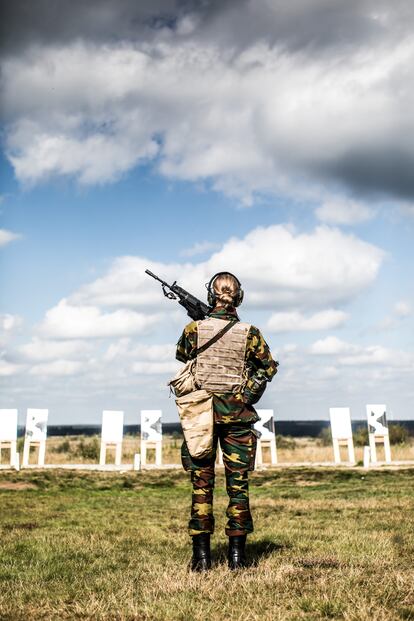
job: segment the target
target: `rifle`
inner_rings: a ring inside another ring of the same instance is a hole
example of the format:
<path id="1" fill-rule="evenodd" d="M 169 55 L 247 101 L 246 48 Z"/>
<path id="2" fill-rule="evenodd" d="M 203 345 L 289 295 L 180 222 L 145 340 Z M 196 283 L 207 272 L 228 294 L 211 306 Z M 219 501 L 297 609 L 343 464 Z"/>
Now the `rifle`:
<path id="1" fill-rule="evenodd" d="M 144 272 L 162 284 L 162 289 L 164 296 L 171 300 L 178 299 L 178 303 L 186 309 L 188 316 L 195 320 L 204 320 L 211 309 L 208 305 L 204 303 L 178 285 L 175 280 L 171 286 L 149 270 L 147 268 Z"/>

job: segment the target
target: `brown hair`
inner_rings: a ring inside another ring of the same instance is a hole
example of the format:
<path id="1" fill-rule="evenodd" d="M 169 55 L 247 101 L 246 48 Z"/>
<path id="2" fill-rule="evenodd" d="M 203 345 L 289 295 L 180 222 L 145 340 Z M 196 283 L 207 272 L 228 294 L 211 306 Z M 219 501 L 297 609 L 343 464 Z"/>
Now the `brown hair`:
<path id="1" fill-rule="evenodd" d="M 229 274 L 221 274 L 214 280 L 212 288 L 216 298 L 216 306 L 223 306 L 226 308 L 234 305 L 235 299 L 239 290 L 239 283 L 233 275 Z"/>

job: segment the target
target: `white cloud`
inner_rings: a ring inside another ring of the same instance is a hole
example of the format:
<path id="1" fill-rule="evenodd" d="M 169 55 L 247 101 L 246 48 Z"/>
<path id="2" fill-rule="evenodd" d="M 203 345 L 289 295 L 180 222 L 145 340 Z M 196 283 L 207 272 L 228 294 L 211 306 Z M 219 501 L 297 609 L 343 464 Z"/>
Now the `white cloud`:
<path id="1" fill-rule="evenodd" d="M 282 353 L 290 354 L 296 352 L 298 348 L 297 344 L 293 343 L 287 343 L 281 347 L 279 351 Z"/>
<path id="2" fill-rule="evenodd" d="M 13 332 L 21 326 L 24 320 L 19 316 L 6 313 L 7 314 L 0 314 L 0 329 L 2 333 L 9 333 Z"/>
<path id="3" fill-rule="evenodd" d="M 83 341 L 74 340 L 66 341 L 56 341 L 39 339 L 35 337 L 32 341 L 19 347 L 19 352 L 26 358 L 30 360 L 37 360 L 42 361 L 49 360 L 53 360 L 57 358 L 65 358 L 75 356 L 90 351 L 90 344 Z"/>
<path id="4" fill-rule="evenodd" d="M 149 375 L 158 374 L 169 374 L 174 375 L 179 367 L 179 363 L 175 361 L 163 362 L 159 362 L 137 361 L 132 366 L 132 371 L 137 374 Z"/>
<path id="5" fill-rule="evenodd" d="M 33 183 L 58 175 L 73 175 L 83 184 L 111 182 L 143 161 L 153 160 L 164 176 L 192 181 L 211 180 L 214 188 L 249 203 L 256 192 L 298 193 L 313 180 L 319 185 L 330 178 L 355 186 L 399 191 L 403 185 L 405 170 L 388 166 L 397 152 L 408 168 L 414 157 L 410 136 L 412 87 L 407 79 L 414 59 L 414 41 L 409 37 L 359 45 L 352 49 L 331 49 L 328 55 L 309 54 L 309 46 L 289 50 L 284 42 L 269 42 L 265 32 L 239 52 L 211 38 L 198 38 L 192 17 L 186 17 L 174 36 L 166 36 L 165 28 L 151 41 L 94 44 L 74 43 L 44 47 L 30 47 L 19 57 L 8 55 L 3 64 L 4 106 L 7 121 L 7 151 L 19 181 Z M 191 24 L 196 34 L 193 39 L 181 36 L 183 24 Z M 335 221 L 350 217 L 336 213 Z M 395 87 L 404 84 L 403 92 Z"/>
<path id="6" fill-rule="evenodd" d="M 398 302 L 397 302 L 394 307 L 394 312 L 398 318 L 404 318 L 410 316 L 412 313 L 412 306 L 406 301 L 402 300 Z"/>
<path id="7" fill-rule="evenodd" d="M 111 362 L 116 359 L 120 357 L 124 357 L 130 353 L 130 344 L 131 342 L 129 338 L 122 338 L 117 341 L 110 344 L 105 352 L 103 356 L 103 360 L 107 362 Z"/>
<path id="8" fill-rule="evenodd" d="M 8 361 L 4 359 L 0 359 L 0 376 L 8 377 L 9 376 L 15 375 L 22 372 L 23 371 L 25 367 L 22 365 L 16 364 Z"/>
<path id="9" fill-rule="evenodd" d="M 0 247 L 4 246 L 13 241 L 21 238 L 21 235 L 5 229 L 0 229 Z"/>
<path id="10" fill-rule="evenodd" d="M 414 206 L 411 202 L 407 203 L 406 201 L 401 201 L 398 206 L 400 213 L 410 218 L 414 218 Z"/>
<path id="11" fill-rule="evenodd" d="M 70 376 L 78 374 L 84 369 L 84 365 L 81 361 L 65 360 L 55 360 L 55 361 L 47 363 L 35 365 L 30 369 L 29 374 L 36 376 Z"/>
<path id="12" fill-rule="evenodd" d="M 267 330 L 274 332 L 310 331 L 324 330 L 336 328 L 344 323 L 347 317 L 345 312 L 332 309 L 328 309 L 316 313 L 307 317 L 298 311 L 273 313 L 267 323 Z"/>
<path id="13" fill-rule="evenodd" d="M 355 350 L 355 346 L 340 339 L 334 336 L 329 336 L 325 338 L 318 340 L 310 346 L 309 350 L 311 354 L 320 355 L 334 355 L 343 353 L 347 352 L 351 352 Z"/>
<path id="14" fill-rule="evenodd" d="M 334 379 L 339 377 L 340 373 L 338 369 L 336 367 L 332 366 L 328 366 L 324 367 L 318 371 L 318 377 L 319 379 L 328 380 Z"/>
<path id="15" fill-rule="evenodd" d="M 374 345 L 361 348 L 356 348 L 357 351 L 353 354 L 344 356 L 339 358 L 339 363 L 343 365 L 365 366 L 366 365 L 388 365 L 395 368 L 410 366 L 414 371 L 414 355 L 410 353 L 402 351 L 390 349 L 379 345 Z"/>
<path id="16" fill-rule="evenodd" d="M 349 343 L 341 340 L 334 336 L 330 336 L 323 339 L 319 340 L 312 344 L 309 350 L 310 354 L 321 356 L 337 356 L 336 360 L 338 364 L 346 366 L 359 367 L 380 365 L 381 366 L 388 366 L 395 369 L 406 367 L 414 369 L 414 355 L 408 352 L 396 350 L 379 345 L 373 345 L 363 346 Z"/>
<path id="17" fill-rule="evenodd" d="M 83 304 L 125 306 L 148 308 L 164 308 L 165 302 L 160 287 L 145 274 L 146 267 L 168 282 L 175 281 L 202 299 L 207 299 L 204 285 L 214 273 L 227 269 L 235 273 L 240 279 L 245 290 L 245 305 L 263 308 L 306 307 L 315 308 L 351 299 L 375 280 L 384 257 L 384 251 L 351 235 L 347 235 L 338 230 L 322 226 L 309 233 L 296 233 L 292 227 L 280 225 L 256 228 L 241 239 L 232 238 L 207 260 L 199 263 L 169 264 L 155 263 L 140 257 L 123 257 L 116 259 L 106 275 L 81 288 L 69 298 L 69 303 L 75 305 Z"/>
<path id="18" fill-rule="evenodd" d="M 145 346 L 141 343 L 137 344 L 133 343 L 131 339 L 123 338 L 109 345 L 104 355 L 104 360 L 109 362 L 119 358 L 137 358 L 142 361 L 157 362 L 167 362 L 175 359 L 176 345 L 170 344 L 145 344 Z"/>
<path id="19" fill-rule="evenodd" d="M 383 330 L 388 330 L 396 328 L 400 323 L 403 320 L 412 315 L 412 308 L 411 304 L 404 300 L 401 300 L 394 304 L 393 311 L 392 315 L 389 315 L 383 318 L 377 325 L 378 329 Z"/>
<path id="20" fill-rule="evenodd" d="M 397 322 L 395 318 L 393 317 L 387 316 L 389 317 L 386 317 L 380 321 L 378 323 L 376 327 L 380 330 L 382 330 L 386 331 L 392 329 L 396 326 Z"/>
<path id="21" fill-rule="evenodd" d="M 85 137 L 66 135 L 62 133 L 57 135 L 45 132 L 39 133 L 39 126 L 30 121 L 22 121 L 16 129 L 10 141 L 10 145 L 13 151 L 21 151 L 21 145 L 27 145 L 22 156 L 18 157 L 11 156 L 11 161 L 14 165 L 17 176 L 28 183 L 36 182 L 39 178 L 57 175 L 77 175 L 81 184 L 99 184 L 105 182 L 116 181 L 126 171 L 148 159 L 152 159 L 157 154 L 158 146 L 156 142 L 144 134 L 140 125 L 131 124 L 131 130 L 123 132 L 115 137 L 110 134 L 106 135 L 99 133 Z M 35 138 L 27 144 L 27 136 L 33 132 Z"/>
<path id="22" fill-rule="evenodd" d="M 319 220 L 328 224 L 341 225 L 351 225 L 367 221 L 373 218 L 375 214 L 374 210 L 366 205 L 353 200 L 337 198 L 337 199 L 328 200 L 315 210 L 315 213 Z"/>
<path id="23" fill-rule="evenodd" d="M 159 320 L 159 316 L 155 315 L 148 316 L 126 309 L 120 309 L 110 313 L 102 313 L 99 308 L 91 305 L 77 306 L 71 305 L 66 299 L 62 299 L 56 306 L 47 311 L 45 318 L 38 330 L 41 335 L 47 338 L 57 338 L 68 339 L 113 337 L 141 333 L 154 324 Z"/>
<path id="24" fill-rule="evenodd" d="M 152 345 L 146 345 L 144 349 L 142 346 L 138 346 L 133 350 L 132 355 L 139 357 L 144 360 L 155 362 L 155 361 L 164 362 L 170 361 L 175 358 L 176 348 L 176 344 L 156 344 Z"/>
<path id="25" fill-rule="evenodd" d="M 23 319 L 19 316 L 6 313 L 7 314 L 0 314 L 0 345 L 5 345 L 15 333 L 19 330 L 23 323 Z"/>
<path id="26" fill-rule="evenodd" d="M 249 305 L 265 307 L 275 307 L 301 305 L 320 306 L 347 299 L 355 295 L 376 277 L 384 255 L 381 250 L 352 236 L 344 235 L 339 231 L 321 227 L 310 233 L 297 234 L 285 226 L 274 225 L 267 228 L 257 228 L 241 240 L 234 238 L 228 241 L 219 252 L 214 254 L 206 264 L 206 276 L 221 270 L 225 266 L 239 275 L 246 290 L 246 300 Z"/>
<path id="27" fill-rule="evenodd" d="M 191 257 L 209 252 L 214 251 L 219 249 L 220 245 L 213 242 L 206 241 L 202 242 L 197 242 L 192 246 L 181 251 L 180 255 L 184 257 Z"/>

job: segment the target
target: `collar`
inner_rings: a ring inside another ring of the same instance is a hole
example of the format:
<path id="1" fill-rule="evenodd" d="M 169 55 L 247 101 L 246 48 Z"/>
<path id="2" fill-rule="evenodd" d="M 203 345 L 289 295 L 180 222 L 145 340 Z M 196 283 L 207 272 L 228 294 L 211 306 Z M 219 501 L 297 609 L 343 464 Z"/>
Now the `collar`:
<path id="1" fill-rule="evenodd" d="M 216 307 L 209 312 L 209 317 L 226 320 L 233 320 L 240 321 L 236 310 L 234 307 L 224 308 L 218 308 Z"/>

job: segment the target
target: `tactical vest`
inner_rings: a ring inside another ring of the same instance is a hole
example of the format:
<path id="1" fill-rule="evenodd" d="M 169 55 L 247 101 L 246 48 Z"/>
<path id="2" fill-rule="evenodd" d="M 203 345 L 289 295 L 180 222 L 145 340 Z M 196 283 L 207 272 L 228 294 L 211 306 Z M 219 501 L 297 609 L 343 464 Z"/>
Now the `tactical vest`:
<path id="1" fill-rule="evenodd" d="M 195 377 L 197 385 L 201 388 L 211 392 L 223 393 L 228 392 L 239 392 L 242 388 L 244 377 L 245 357 L 247 338 L 250 328 L 250 324 L 238 322 L 219 339 L 219 340 L 197 356 L 196 371 Z M 201 347 L 217 334 L 225 324 L 223 319 L 210 318 L 197 322 L 197 348 Z"/>

